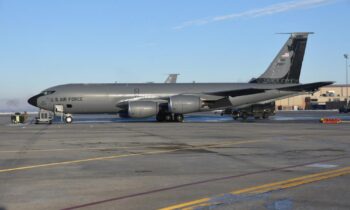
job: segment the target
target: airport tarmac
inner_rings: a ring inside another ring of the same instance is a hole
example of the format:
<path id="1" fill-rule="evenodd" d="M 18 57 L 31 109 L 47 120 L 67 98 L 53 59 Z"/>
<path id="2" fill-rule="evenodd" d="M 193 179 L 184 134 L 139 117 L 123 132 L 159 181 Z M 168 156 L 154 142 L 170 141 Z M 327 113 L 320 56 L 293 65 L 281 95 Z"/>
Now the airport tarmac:
<path id="1" fill-rule="evenodd" d="M 70 125 L 63 124 L 37 125 L 30 123 L 23 125 L 10 125 L 8 116 L 0 116 L 0 209 L 124 209 L 128 210 L 153 209 L 264 209 L 272 210 L 305 209 L 350 209 L 350 128 L 350 123 L 328 125 L 319 123 L 319 117 L 339 117 L 345 120 L 350 119 L 349 115 L 340 115 L 335 112 L 280 112 L 270 120 L 250 121 L 246 122 L 234 121 L 230 118 L 211 115 L 189 115 L 184 123 L 157 123 L 150 120 L 143 121 L 135 120 L 125 121 L 111 117 L 94 118 L 90 116 L 80 116 Z"/>

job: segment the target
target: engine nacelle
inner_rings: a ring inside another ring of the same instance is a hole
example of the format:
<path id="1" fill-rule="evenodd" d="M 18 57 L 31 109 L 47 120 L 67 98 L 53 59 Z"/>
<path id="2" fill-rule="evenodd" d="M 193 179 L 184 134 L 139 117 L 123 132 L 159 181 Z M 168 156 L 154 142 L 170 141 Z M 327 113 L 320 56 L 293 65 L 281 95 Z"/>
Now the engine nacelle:
<path id="1" fill-rule="evenodd" d="M 130 101 L 128 102 L 127 111 L 119 113 L 120 117 L 139 118 L 144 118 L 154 116 L 158 114 L 159 110 L 159 106 L 157 102 L 149 101 Z"/>
<path id="2" fill-rule="evenodd" d="M 201 110 L 201 106 L 202 102 L 200 98 L 201 97 L 196 96 L 186 95 L 179 95 L 175 96 L 171 96 L 169 101 L 168 108 L 169 112 L 177 114 L 184 114 L 193 112 L 197 112 Z"/>

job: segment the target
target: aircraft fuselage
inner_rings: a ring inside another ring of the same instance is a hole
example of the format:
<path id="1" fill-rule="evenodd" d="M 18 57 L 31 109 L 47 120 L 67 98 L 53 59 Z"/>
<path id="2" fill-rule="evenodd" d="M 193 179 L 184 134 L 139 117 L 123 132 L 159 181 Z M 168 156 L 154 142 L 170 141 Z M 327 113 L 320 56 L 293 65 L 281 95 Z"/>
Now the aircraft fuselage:
<path id="1" fill-rule="evenodd" d="M 281 91 L 275 90 L 275 88 L 292 86 L 289 84 L 272 84 L 230 83 L 186 83 L 168 84 L 158 83 L 144 84 L 140 83 L 126 84 L 112 84 L 73 84 L 61 85 L 46 89 L 42 93 L 35 96 L 30 99 L 33 105 L 46 110 L 54 111 L 56 105 L 63 105 L 64 109 L 64 113 L 76 114 L 93 113 L 107 113 L 114 114 L 120 111 L 118 104 L 124 101 L 137 100 L 141 100 L 165 98 L 176 95 L 194 94 L 220 91 L 225 90 L 235 90 L 253 88 L 269 89 L 274 88 L 274 90 L 270 90 L 262 93 L 233 97 L 229 97 L 232 106 L 236 107 L 261 101 L 279 98 L 292 94 L 290 91 Z M 221 109 L 226 107 L 217 107 Z"/>

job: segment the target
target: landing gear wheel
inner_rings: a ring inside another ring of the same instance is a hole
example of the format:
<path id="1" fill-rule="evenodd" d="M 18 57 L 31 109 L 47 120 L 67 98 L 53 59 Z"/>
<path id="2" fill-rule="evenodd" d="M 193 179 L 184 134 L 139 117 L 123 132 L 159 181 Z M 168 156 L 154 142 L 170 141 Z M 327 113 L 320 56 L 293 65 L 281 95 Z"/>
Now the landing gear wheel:
<path id="1" fill-rule="evenodd" d="M 65 123 L 70 124 L 74 121 L 73 120 L 72 116 L 69 116 L 65 117 L 64 121 L 65 119 Z"/>
<path id="2" fill-rule="evenodd" d="M 174 116 L 174 120 L 177 122 L 183 122 L 184 120 L 184 116 L 181 114 L 177 114 Z"/>
<path id="3" fill-rule="evenodd" d="M 264 111 L 262 118 L 264 119 L 268 119 L 269 118 L 269 114 L 265 112 Z"/>
<path id="4" fill-rule="evenodd" d="M 166 114 L 164 118 L 165 118 L 165 121 L 169 122 L 173 121 L 173 118 L 171 114 Z"/>

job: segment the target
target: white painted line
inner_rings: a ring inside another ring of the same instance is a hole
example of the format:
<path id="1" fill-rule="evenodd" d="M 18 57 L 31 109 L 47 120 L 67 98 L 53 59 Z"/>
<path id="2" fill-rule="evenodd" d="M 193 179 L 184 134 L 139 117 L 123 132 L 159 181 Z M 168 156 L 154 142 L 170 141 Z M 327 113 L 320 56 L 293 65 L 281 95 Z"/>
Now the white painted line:
<path id="1" fill-rule="evenodd" d="M 339 166 L 337 165 L 329 164 L 325 164 L 315 163 L 316 164 L 306 165 L 309 167 L 325 168 L 334 168 Z"/>

